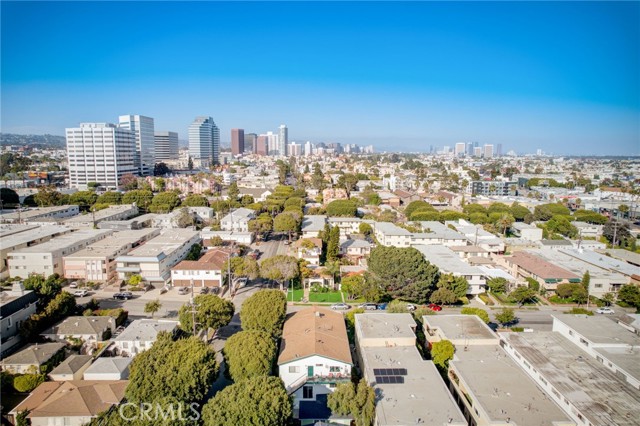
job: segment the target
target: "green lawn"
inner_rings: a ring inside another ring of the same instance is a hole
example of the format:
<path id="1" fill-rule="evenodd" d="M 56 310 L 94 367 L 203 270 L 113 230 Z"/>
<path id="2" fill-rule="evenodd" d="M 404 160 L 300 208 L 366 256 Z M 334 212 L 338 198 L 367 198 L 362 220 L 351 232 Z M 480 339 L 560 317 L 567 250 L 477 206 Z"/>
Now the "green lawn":
<path id="1" fill-rule="evenodd" d="M 341 292 L 337 291 L 333 291 L 325 293 L 314 292 L 310 292 L 309 296 L 310 302 L 323 303 L 335 303 L 342 302 Z"/>
<path id="2" fill-rule="evenodd" d="M 291 301 L 298 302 L 302 300 L 304 294 L 304 290 L 302 289 L 292 290 L 290 289 L 287 294 L 287 301 Z M 293 295 L 292 294 L 293 291 Z"/>

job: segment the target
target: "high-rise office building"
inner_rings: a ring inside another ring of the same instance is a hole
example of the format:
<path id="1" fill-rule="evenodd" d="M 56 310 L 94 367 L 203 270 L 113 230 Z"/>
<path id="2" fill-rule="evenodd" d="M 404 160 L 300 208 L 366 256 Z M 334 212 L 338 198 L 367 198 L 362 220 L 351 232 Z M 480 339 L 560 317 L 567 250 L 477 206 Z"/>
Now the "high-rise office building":
<path id="1" fill-rule="evenodd" d="M 301 156 L 302 154 L 302 145 L 294 142 L 291 142 L 288 146 L 288 152 L 289 156 Z"/>
<path id="2" fill-rule="evenodd" d="M 309 141 L 306 141 L 304 147 L 304 154 L 305 156 L 309 156 L 313 154 L 313 148 L 314 148 L 313 144 Z"/>
<path id="3" fill-rule="evenodd" d="M 485 144 L 484 147 L 484 158 L 492 158 L 494 155 L 493 149 L 493 145 L 491 144 Z"/>
<path id="4" fill-rule="evenodd" d="M 474 157 L 478 157 L 478 158 L 482 157 L 482 153 L 483 151 L 482 147 L 474 147 Z"/>
<path id="5" fill-rule="evenodd" d="M 470 142 L 465 145 L 467 145 L 466 149 L 467 147 L 466 155 L 470 157 L 473 156 L 474 152 L 474 150 L 473 143 Z"/>
<path id="6" fill-rule="evenodd" d="M 231 129 L 231 149 L 233 155 L 239 155 L 244 153 L 244 129 Z"/>
<path id="7" fill-rule="evenodd" d="M 454 150 L 454 153 L 455 157 L 461 157 L 465 155 L 466 148 L 466 144 L 463 142 L 459 143 L 456 143 Z"/>
<path id="8" fill-rule="evenodd" d="M 266 135 L 267 136 L 268 144 L 268 155 L 271 156 L 275 156 L 280 155 L 280 151 L 279 136 L 278 134 L 274 134 L 272 131 L 268 131 Z"/>
<path id="9" fill-rule="evenodd" d="M 246 133 L 244 136 L 244 146 L 245 152 L 253 153 L 257 153 L 257 135 L 254 133 Z"/>
<path id="10" fill-rule="evenodd" d="M 501 157 L 503 153 L 502 150 L 502 144 L 500 143 L 501 144 L 497 144 L 496 151 L 496 155 L 499 157 Z"/>
<path id="11" fill-rule="evenodd" d="M 212 117 L 198 116 L 192 123 L 189 128 L 189 153 L 192 158 L 200 159 L 202 165 L 207 164 L 212 165 L 219 164 L 219 154 L 220 140 L 219 129 L 216 125 Z"/>
<path id="12" fill-rule="evenodd" d="M 66 140 L 70 187 L 86 190 L 89 182 L 98 182 L 103 189 L 114 190 L 118 188 L 122 176 L 126 174 L 138 174 L 138 168 L 135 163 L 136 153 L 136 133 L 110 123 L 81 123 L 79 128 L 66 128 Z"/>
<path id="13" fill-rule="evenodd" d="M 256 141 L 256 153 L 257 155 L 266 156 L 268 155 L 268 136 L 266 135 L 258 135 Z"/>
<path id="14" fill-rule="evenodd" d="M 140 115 L 121 115 L 119 118 L 119 127 L 133 131 L 136 139 L 136 157 L 135 161 L 138 168 L 138 172 L 143 176 L 152 175 L 155 163 L 155 149 L 154 120 L 153 118 Z"/>
<path id="15" fill-rule="evenodd" d="M 279 126 L 278 143 L 279 141 L 278 148 L 278 155 L 285 156 L 289 155 L 288 154 L 287 150 L 288 144 L 288 131 L 287 126 L 283 124 Z"/>
<path id="16" fill-rule="evenodd" d="M 177 132 L 165 131 L 157 131 L 155 134 L 155 157 L 156 161 L 175 160 L 179 160 L 179 141 Z"/>

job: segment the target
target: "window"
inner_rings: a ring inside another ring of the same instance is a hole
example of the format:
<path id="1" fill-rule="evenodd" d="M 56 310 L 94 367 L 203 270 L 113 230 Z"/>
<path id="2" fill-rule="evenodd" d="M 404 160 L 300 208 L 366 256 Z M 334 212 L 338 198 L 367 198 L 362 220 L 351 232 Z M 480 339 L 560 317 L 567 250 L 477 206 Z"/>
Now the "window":
<path id="1" fill-rule="evenodd" d="M 289 366 L 289 373 L 299 373 L 300 371 L 300 366 Z"/>
<path id="2" fill-rule="evenodd" d="M 330 372 L 333 373 L 340 372 L 340 367 L 336 366 L 330 366 Z"/>
<path id="3" fill-rule="evenodd" d="M 312 399 L 313 397 L 313 387 L 311 386 L 304 386 L 303 389 L 303 399 Z"/>
<path id="4" fill-rule="evenodd" d="M 585 339 L 581 338 L 580 339 L 580 343 L 584 344 L 585 346 L 589 346 L 587 341 Z"/>
<path id="5" fill-rule="evenodd" d="M 9 315 L 8 320 L 8 324 L 7 328 L 10 328 L 12 325 L 12 319 Z"/>
<path id="6" fill-rule="evenodd" d="M 574 334 L 572 330 L 569 330 L 569 335 L 573 336 Z"/>

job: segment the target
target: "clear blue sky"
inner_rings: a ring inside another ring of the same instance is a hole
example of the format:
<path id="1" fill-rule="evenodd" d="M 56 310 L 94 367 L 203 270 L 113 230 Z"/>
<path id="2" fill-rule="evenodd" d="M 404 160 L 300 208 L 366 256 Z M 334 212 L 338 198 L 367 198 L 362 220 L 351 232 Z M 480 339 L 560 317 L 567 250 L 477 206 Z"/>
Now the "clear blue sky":
<path id="1" fill-rule="evenodd" d="M 211 115 L 220 127 L 223 143 L 234 126 L 259 134 L 287 123 L 291 140 L 372 144 L 381 149 L 404 151 L 425 150 L 462 141 L 503 144 L 505 151 L 534 152 L 537 148 L 561 154 L 640 154 L 640 2 L 470 2 L 343 3 L 199 2 L 2 2 L 1 7 L 2 132 L 64 134 L 64 129 L 85 121 L 115 122 L 119 114 L 141 114 L 155 117 L 157 130 L 176 130 L 186 140 L 188 126 L 196 115 Z"/>

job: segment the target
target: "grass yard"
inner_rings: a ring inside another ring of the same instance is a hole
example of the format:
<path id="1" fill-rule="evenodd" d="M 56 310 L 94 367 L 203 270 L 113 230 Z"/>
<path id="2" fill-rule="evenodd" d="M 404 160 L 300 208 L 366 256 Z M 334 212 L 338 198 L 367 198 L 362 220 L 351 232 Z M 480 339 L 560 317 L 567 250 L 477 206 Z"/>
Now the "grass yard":
<path id="1" fill-rule="evenodd" d="M 337 303 L 342 302 L 342 296 L 341 292 L 337 291 L 334 291 L 325 293 L 314 292 L 310 292 L 309 295 L 310 302 L 323 303 Z"/>
<path id="2" fill-rule="evenodd" d="M 302 289 L 293 290 L 289 289 L 287 295 L 287 301 L 291 301 L 298 302 L 302 300 L 304 294 L 304 290 Z"/>

